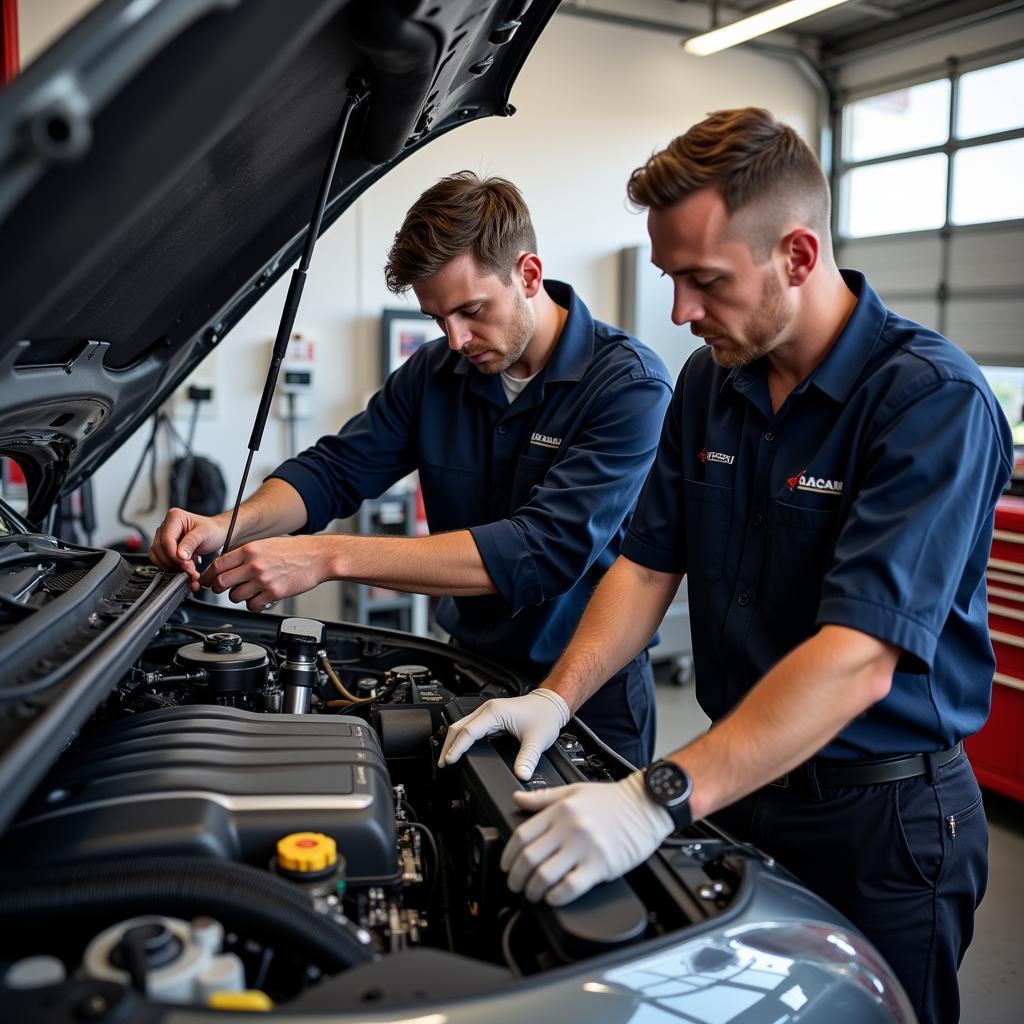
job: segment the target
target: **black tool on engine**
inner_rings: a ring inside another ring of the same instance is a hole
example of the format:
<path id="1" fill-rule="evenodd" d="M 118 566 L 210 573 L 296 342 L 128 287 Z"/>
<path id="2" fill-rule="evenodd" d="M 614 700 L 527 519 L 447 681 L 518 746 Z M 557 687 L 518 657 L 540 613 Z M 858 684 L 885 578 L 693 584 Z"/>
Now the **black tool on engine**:
<path id="1" fill-rule="evenodd" d="M 284 659 L 278 674 L 278 683 L 284 692 L 283 711 L 289 714 L 306 714 L 310 712 L 312 692 L 319 680 L 317 665 L 318 653 L 322 647 L 325 629 L 324 624 L 315 620 L 303 618 L 287 618 L 280 623 L 278 634 L 278 645 L 284 649 Z"/>

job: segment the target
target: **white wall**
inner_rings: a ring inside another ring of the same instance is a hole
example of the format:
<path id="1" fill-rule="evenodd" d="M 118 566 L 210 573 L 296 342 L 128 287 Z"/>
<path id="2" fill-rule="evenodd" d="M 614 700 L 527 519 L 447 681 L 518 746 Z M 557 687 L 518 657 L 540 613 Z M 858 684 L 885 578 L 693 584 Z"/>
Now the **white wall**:
<path id="1" fill-rule="evenodd" d="M 467 125 L 438 140 L 406 161 L 370 190 L 319 241 L 296 327 L 318 343 L 317 390 L 314 417 L 301 425 L 299 443 L 304 447 L 358 411 L 379 383 L 378 318 L 382 307 L 399 304 L 384 288 L 382 269 L 385 253 L 407 207 L 439 176 L 464 167 L 511 178 L 521 187 L 532 210 L 547 275 L 571 282 L 597 317 L 615 321 L 618 309 L 618 250 L 645 241 L 644 217 L 626 209 L 624 187 L 631 169 L 713 109 L 750 104 L 765 105 L 813 140 L 816 97 L 800 74 L 786 63 L 739 50 L 701 59 L 683 54 L 676 36 L 556 14 L 527 63 L 512 94 L 517 116 Z M 287 285 L 286 275 L 221 344 L 212 376 L 219 394 L 217 418 L 198 423 L 197 450 L 215 457 L 223 467 L 232 497 L 239 481 L 250 430 Z M 148 432 L 142 430 L 97 474 L 98 542 L 114 540 L 125 532 L 115 522 L 115 509 Z M 255 483 L 287 455 L 283 424 L 271 420 L 251 478 Z M 161 515 L 140 513 L 148 495 L 143 483 L 128 508 L 132 516 L 154 527 Z"/>

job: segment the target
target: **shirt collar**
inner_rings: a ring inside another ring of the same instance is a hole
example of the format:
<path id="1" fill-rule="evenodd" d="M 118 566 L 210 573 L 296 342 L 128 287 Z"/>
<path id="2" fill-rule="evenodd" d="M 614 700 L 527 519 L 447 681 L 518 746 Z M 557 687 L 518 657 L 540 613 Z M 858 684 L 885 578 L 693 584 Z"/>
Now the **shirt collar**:
<path id="1" fill-rule="evenodd" d="M 839 402 L 844 402 L 849 395 L 876 345 L 887 317 L 887 309 L 862 273 L 842 269 L 843 280 L 859 299 L 845 326 L 826 357 L 811 375 L 809 383 Z"/>
<path id="2" fill-rule="evenodd" d="M 813 386 L 839 403 L 845 401 L 874 349 L 887 317 L 886 308 L 863 274 L 849 270 L 840 270 L 846 284 L 857 297 L 857 304 L 840 334 L 823 361 L 798 388 L 798 392 Z M 737 391 L 746 392 L 757 379 L 764 377 L 767 367 L 766 360 L 762 358 L 749 365 L 734 368 L 723 381 L 722 388 L 730 383 Z"/>
<path id="3" fill-rule="evenodd" d="M 544 280 L 544 287 L 550 297 L 559 305 L 568 310 L 568 315 L 552 354 L 546 365 L 540 372 L 545 383 L 581 380 L 593 356 L 594 342 L 594 321 L 588 309 L 568 284 L 553 280 Z M 470 373 L 483 376 L 467 359 L 460 357 L 453 372 L 465 375 Z"/>

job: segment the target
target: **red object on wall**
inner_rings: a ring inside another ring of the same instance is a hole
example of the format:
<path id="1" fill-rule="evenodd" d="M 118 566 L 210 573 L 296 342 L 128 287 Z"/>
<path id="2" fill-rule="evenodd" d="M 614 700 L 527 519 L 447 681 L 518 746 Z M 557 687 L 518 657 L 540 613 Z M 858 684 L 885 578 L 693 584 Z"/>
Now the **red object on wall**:
<path id="1" fill-rule="evenodd" d="M 5 84 L 11 80 L 19 71 L 19 37 L 17 11 L 18 0 L 0 0 L 2 4 L 2 15 L 0 15 L 0 83 Z"/>
<path id="2" fill-rule="evenodd" d="M 990 631 L 996 658 L 996 667 L 990 716 L 982 730 L 967 741 L 966 747 L 976 774 L 982 785 L 1018 800 L 1024 802 L 1024 499 L 1005 497 L 997 505 L 993 543 L 987 574 Z"/>

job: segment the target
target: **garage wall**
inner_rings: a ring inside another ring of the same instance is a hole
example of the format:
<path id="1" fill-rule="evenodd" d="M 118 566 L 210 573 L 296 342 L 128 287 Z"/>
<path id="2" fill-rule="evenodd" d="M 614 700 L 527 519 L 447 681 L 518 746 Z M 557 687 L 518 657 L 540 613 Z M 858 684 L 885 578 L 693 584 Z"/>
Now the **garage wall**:
<path id="1" fill-rule="evenodd" d="M 1024 12 L 1019 11 L 953 32 L 938 34 L 913 44 L 902 44 L 884 51 L 875 56 L 854 58 L 838 68 L 836 83 L 839 89 L 855 90 L 883 79 L 897 77 L 925 68 L 934 66 L 940 68 L 948 57 L 961 57 L 1024 39 Z"/>
<path id="2" fill-rule="evenodd" d="M 400 305 L 384 288 L 382 269 L 385 252 L 409 204 L 437 177 L 463 167 L 511 178 L 522 188 L 533 213 L 546 274 L 572 282 L 596 316 L 613 321 L 619 308 L 619 250 L 646 241 L 644 217 L 627 209 L 623 187 L 632 168 L 712 109 L 755 103 L 768 106 L 813 140 L 816 96 L 798 71 L 780 61 L 733 50 L 704 60 L 683 54 L 678 37 L 654 31 L 620 27 L 557 14 L 526 65 L 511 98 L 520 112 L 511 120 L 495 119 L 456 130 L 407 160 L 352 207 L 319 241 L 296 327 L 318 344 L 317 390 L 313 416 L 300 424 L 298 443 L 304 447 L 357 412 L 379 384 L 379 319 L 381 308 Z M 224 469 L 231 495 L 236 489 L 287 284 L 287 274 L 221 344 L 214 367 L 196 373 L 215 386 L 214 416 L 198 423 L 197 450 L 215 456 Z M 145 439 L 141 430 L 97 476 L 98 543 L 123 535 L 114 513 Z M 255 483 L 287 455 L 284 423 L 271 419 L 251 477 Z M 142 482 L 129 507 L 130 515 L 153 527 L 161 515 L 142 511 L 149 498 Z M 81 4 L 53 2 L 66 10 Z"/>

